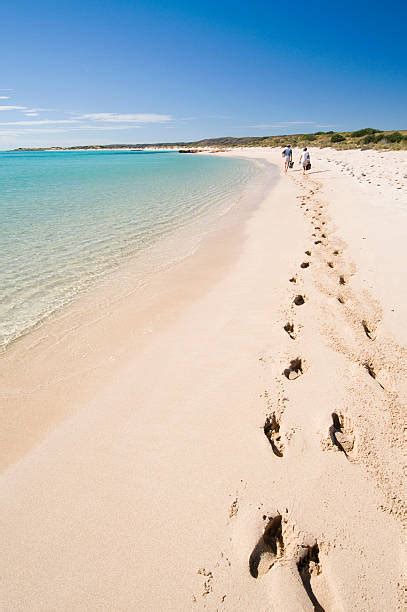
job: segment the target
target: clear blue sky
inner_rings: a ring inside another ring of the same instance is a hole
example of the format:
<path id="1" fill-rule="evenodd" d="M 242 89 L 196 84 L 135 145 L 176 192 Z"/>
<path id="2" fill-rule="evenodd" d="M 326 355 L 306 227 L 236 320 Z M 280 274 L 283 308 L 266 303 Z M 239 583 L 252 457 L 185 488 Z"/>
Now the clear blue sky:
<path id="1" fill-rule="evenodd" d="M 389 129 L 407 129 L 407 5 L 405 1 L 343 0 L 339 2 L 307 0 L 275 1 L 235 1 L 179 2 L 175 0 L 15 0 L 2 2 L 0 50 L 0 148 L 32 145 L 144 142 L 185 140 L 226 135 L 252 135 L 356 129 L 367 126 Z"/>

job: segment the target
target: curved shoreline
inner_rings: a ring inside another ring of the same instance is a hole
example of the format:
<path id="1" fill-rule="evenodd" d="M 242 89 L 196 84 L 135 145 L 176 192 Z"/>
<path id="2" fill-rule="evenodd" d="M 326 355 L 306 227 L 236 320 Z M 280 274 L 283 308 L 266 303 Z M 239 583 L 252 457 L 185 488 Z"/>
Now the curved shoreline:
<path id="1" fill-rule="evenodd" d="M 153 246 L 138 257 L 125 262 L 99 282 L 17 339 L 0 356 L 2 362 L 1 385 L 3 439 L 0 456 L 0 465 L 2 469 L 19 458 L 61 420 L 91 399 L 101 387 L 150 341 L 152 334 L 159 334 L 191 302 L 200 296 L 228 270 L 241 249 L 246 222 L 263 200 L 266 192 L 276 180 L 276 172 L 266 170 L 251 181 L 240 195 L 239 203 L 232 206 L 221 216 L 215 211 L 206 223 L 207 233 L 194 238 L 194 220 Z M 161 259 L 163 251 L 167 252 L 167 264 L 152 272 L 155 259 Z M 177 250 L 177 259 L 172 259 Z"/>
<path id="2" fill-rule="evenodd" d="M 403 315 L 406 308 L 403 261 L 405 209 L 397 204 L 392 169 L 374 157 L 346 153 L 349 175 L 342 171 L 340 154 L 311 151 L 315 171 L 304 178 L 297 171 L 281 177 L 253 212 L 174 270 L 180 291 L 151 317 L 151 301 L 139 334 L 129 325 L 118 338 L 123 312 L 117 312 L 109 333 L 104 319 L 82 330 L 88 344 L 65 354 L 80 371 L 87 351 L 101 349 L 105 359 L 86 398 L 86 378 L 96 374 L 92 369 L 63 382 L 58 395 L 53 388 L 35 388 L 38 410 L 50 394 L 57 402 L 81 388 L 82 399 L 69 414 L 61 415 L 1 476 L 2 511 L 3 581 L 2 605 L 5 609 L 198 610 L 373 610 L 380 604 L 388 610 L 404 610 L 402 583 L 406 514 L 402 479 L 404 463 L 401 433 L 405 415 L 407 356 Z M 382 193 L 367 183 L 365 166 L 371 164 L 384 175 Z M 39 370 L 52 362 L 53 343 L 44 348 Z M 268 163 L 281 163 L 279 150 L 262 152 Z M 20 428 L 27 418 L 27 411 L 13 417 Z M 129 302 L 127 316 L 134 321 L 134 302 Z M 232 153 L 256 157 L 258 150 Z M 123 352 L 111 353 L 119 345 Z"/>
<path id="3" fill-rule="evenodd" d="M 101 282 L 106 293 L 118 273 L 127 268 L 132 277 L 128 282 L 129 288 L 144 284 L 156 270 L 192 253 L 217 221 L 241 196 L 252 182 L 260 180 L 260 171 L 252 161 L 217 160 L 210 156 L 184 162 L 173 155 L 167 156 L 160 153 L 152 163 L 143 151 L 136 161 L 123 161 L 123 152 L 114 152 L 112 160 L 105 160 L 105 155 L 96 152 L 92 155 L 86 153 L 83 160 L 76 154 L 73 160 L 57 160 L 55 154 L 38 160 L 18 161 L 15 168 L 9 161 L 4 170 L 6 189 L 3 200 L 5 205 L 1 280 L 4 292 L 0 301 L 0 352 L 5 351 L 16 341 L 92 289 L 100 290 Z M 14 195 L 7 187 L 7 179 L 12 186 L 14 173 L 33 166 L 33 181 Z M 51 181 L 37 172 L 49 163 L 57 175 L 55 190 Z M 73 182 L 77 188 L 71 199 L 70 190 Z M 63 178 L 65 165 L 67 178 Z"/>

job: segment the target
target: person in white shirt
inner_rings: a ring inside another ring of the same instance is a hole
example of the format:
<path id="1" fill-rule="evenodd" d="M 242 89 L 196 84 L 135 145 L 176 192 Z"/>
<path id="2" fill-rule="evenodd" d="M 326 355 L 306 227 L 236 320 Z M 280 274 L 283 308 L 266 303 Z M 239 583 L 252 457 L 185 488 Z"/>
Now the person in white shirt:
<path id="1" fill-rule="evenodd" d="M 305 147 L 302 152 L 300 160 L 300 162 L 298 163 L 302 164 L 303 170 L 303 174 L 306 174 L 306 171 L 311 169 L 311 163 L 310 154 L 306 147 Z"/>
<path id="2" fill-rule="evenodd" d="M 291 161 L 292 163 L 292 150 L 291 145 L 287 145 L 284 149 L 282 153 L 282 154 L 284 161 L 284 171 L 287 172 L 287 171 L 290 166 Z"/>

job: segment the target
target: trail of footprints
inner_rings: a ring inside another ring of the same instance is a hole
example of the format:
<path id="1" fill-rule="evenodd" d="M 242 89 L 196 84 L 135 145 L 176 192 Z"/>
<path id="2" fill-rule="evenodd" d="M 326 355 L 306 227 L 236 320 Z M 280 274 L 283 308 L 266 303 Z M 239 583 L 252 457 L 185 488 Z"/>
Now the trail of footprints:
<path id="1" fill-rule="evenodd" d="M 315 592 L 314 582 L 319 580 L 322 573 L 322 565 L 320 561 L 320 545 L 316 539 L 312 542 L 300 535 L 295 525 L 291 523 L 286 509 L 286 514 L 263 515 L 264 526 L 263 532 L 249 555 L 248 568 L 251 576 L 257 580 L 266 574 L 277 564 L 294 564 L 310 602 L 317 612 L 325 612 Z M 326 248 L 331 253 L 325 261 L 327 267 L 337 277 L 337 286 L 344 291 L 349 281 L 347 274 L 342 270 L 339 262 L 341 254 L 340 248 L 330 249 L 326 228 L 327 222 L 323 214 L 323 205 L 317 202 L 312 210 L 310 200 L 320 188 L 314 187 L 307 195 L 299 196 L 301 201 L 300 205 L 306 215 L 310 216 L 313 229 L 314 246 L 318 249 Z M 326 438 L 321 441 L 322 451 L 335 450 L 343 454 L 348 461 L 356 460 L 356 436 L 350 417 L 342 412 L 331 412 L 329 427 Z M 283 459 L 286 448 L 285 442 L 290 440 L 290 433 L 282 434 L 281 425 L 284 409 L 278 401 L 277 409 L 273 410 L 267 392 L 265 392 L 268 410 L 263 427 L 263 431 L 276 458 Z M 291 359 L 282 373 L 283 379 L 293 382 L 306 372 L 307 367 L 302 357 L 296 356 Z M 309 270 L 312 266 L 312 250 L 308 249 L 304 253 L 308 258 L 299 264 L 299 273 L 292 276 L 288 281 L 295 286 L 299 284 L 301 272 Z M 283 325 L 283 330 L 293 342 L 297 339 L 300 327 L 292 318 Z M 369 341 L 374 342 L 376 338 L 376 328 L 365 319 L 360 320 L 360 327 Z M 371 360 L 358 360 L 368 375 L 372 378 L 384 389 L 383 385 L 377 379 L 374 365 Z M 303 292 L 297 292 L 293 299 L 294 312 L 306 303 L 308 298 Z M 343 292 L 337 292 L 336 299 L 341 305 L 346 305 L 350 295 Z M 237 498 L 230 509 L 229 518 L 236 516 L 238 507 Z M 210 575 L 208 582 L 213 579 Z"/>
<path id="2" fill-rule="evenodd" d="M 315 610 L 320 611 L 324 610 L 313 589 L 314 578 L 323 572 L 319 556 L 319 545 L 316 540 L 311 544 L 299 544 L 301 539 L 290 541 L 286 536 L 290 529 L 288 518 L 278 513 L 273 516 L 263 515 L 264 525 L 263 532 L 251 553 L 249 559 L 249 570 L 252 577 L 257 579 L 270 571 L 275 564 L 287 561 L 295 562 L 296 567 L 304 588 Z M 341 412 L 331 412 L 331 423 L 325 440 L 321 443 L 323 450 L 336 450 L 344 454 L 347 460 L 352 460 L 355 456 L 355 433 L 350 418 Z M 308 201 L 316 192 L 312 189 L 308 195 L 302 196 L 301 206 L 305 212 L 310 214 L 314 231 L 312 235 L 315 247 L 329 248 L 325 219 L 322 213 L 323 207 L 321 203 L 313 212 Z M 265 435 L 275 456 L 281 459 L 284 455 L 285 447 L 281 430 L 282 411 L 270 411 L 266 418 L 263 429 Z M 349 282 L 346 273 L 338 269 L 337 262 L 341 254 L 338 248 L 331 250 L 331 258 L 326 261 L 327 268 L 337 274 L 337 285 L 343 289 Z M 296 356 L 289 363 L 282 373 L 287 380 L 294 381 L 304 374 L 306 369 L 303 358 Z M 295 341 L 298 334 L 298 325 L 291 319 L 284 324 L 283 329 L 290 339 Z M 367 321 L 363 319 L 360 324 L 367 338 L 371 341 L 375 341 L 375 333 Z M 300 271 L 308 270 L 311 266 L 312 251 L 308 249 L 304 252 L 307 257 L 300 265 Z M 306 294 L 298 292 L 293 299 L 293 307 L 300 307 L 307 302 Z M 367 362 L 363 366 L 372 378 L 376 379 L 373 363 Z M 288 281 L 294 285 L 299 284 L 300 274 L 295 274 Z M 342 293 L 338 293 L 336 299 L 342 305 L 346 303 L 346 296 Z"/>

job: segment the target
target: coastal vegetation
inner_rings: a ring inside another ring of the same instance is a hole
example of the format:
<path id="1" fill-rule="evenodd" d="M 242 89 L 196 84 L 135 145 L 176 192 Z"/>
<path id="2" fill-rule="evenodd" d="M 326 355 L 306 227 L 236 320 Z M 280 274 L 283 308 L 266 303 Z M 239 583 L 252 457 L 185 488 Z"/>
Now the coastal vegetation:
<path id="1" fill-rule="evenodd" d="M 399 131 L 384 131 L 369 127 L 351 132 L 318 131 L 314 133 L 267 136 L 229 137 L 212 138 L 189 142 L 173 142 L 126 144 L 92 145 L 81 145 L 70 147 L 32 148 L 20 148 L 15 150 L 49 150 L 124 149 L 141 150 L 149 148 L 177 148 L 200 149 L 209 147 L 219 149 L 235 147 L 277 147 L 284 146 L 289 143 L 296 148 L 312 143 L 312 146 L 321 147 L 331 147 L 339 149 L 360 149 L 407 150 L 407 130 Z"/>

